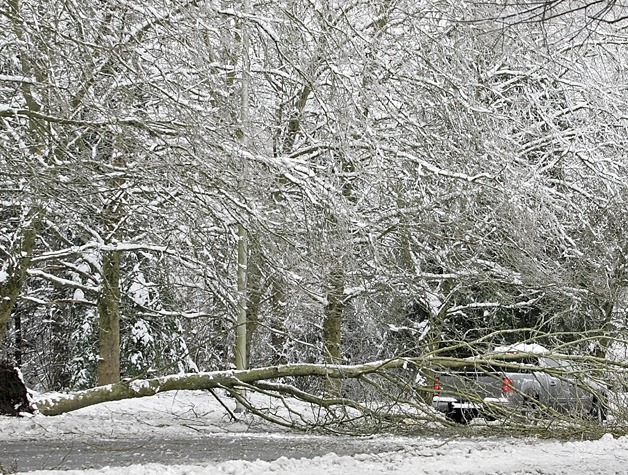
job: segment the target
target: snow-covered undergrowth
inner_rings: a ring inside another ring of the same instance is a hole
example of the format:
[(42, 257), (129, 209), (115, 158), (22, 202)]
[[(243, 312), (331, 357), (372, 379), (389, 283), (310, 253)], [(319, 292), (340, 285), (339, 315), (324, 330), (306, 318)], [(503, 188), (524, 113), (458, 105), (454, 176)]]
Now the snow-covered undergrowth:
[[(322, 456), (299, 459), (280, 458), (273, 461), (240, 461), (236, 450), (232, 455), (233, 460), (192, 465), (160, 464), (139, 464), (130, 466), (71, 471), (51, 470), (27, 473), (43, 475), (80, 474), (105, 475), (121, 474), (137, 475), (160, 474), (182, 475), (221, 474), (334, 474), (351, 475), (368, 473), (379, 474), (594, 474), (626, 473), (628, 465), (628, 437), (615, 438), (610, 433), (594, 441), (562, 441), (515, 437), (449, 438), (439, 435), (438, 425), (434, 425), (432, 435), (418, 437), (382, 436), (394, 442), (398, 449), (388, 453), (369, 453), (347, 456), (330, 453)], [(266, 423), (249, 415), (234, 422), (229, 413), (236, 404), (227, 398), (224, 408), (210, 393), (197, 391), (163, 393), (152, 397), (103, 404), (55, 417), (38, 416), (18, 419), (0, 416), (0, 447), (3, 440), (20, 440), (27, 444), (30, 440), (64, 439), (81, 441), (93, 439), (170, 438), (210, 437), (220, 434), (253, 434), (257, 437), (284, 438), (288, 446), (294, 433)], [(344, 437), (328, 437), (334, 440), (330, 446), (343, 444)], [(312, 436), (315, 441), (326, 436)]]

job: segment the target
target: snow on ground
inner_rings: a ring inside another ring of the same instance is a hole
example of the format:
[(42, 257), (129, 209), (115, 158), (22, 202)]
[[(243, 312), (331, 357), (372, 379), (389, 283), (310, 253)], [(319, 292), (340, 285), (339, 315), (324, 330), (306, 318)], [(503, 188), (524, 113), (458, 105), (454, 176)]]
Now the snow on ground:
[[(233, 474), (244, 475), (279, 474), (303, 475), (314, 474), (346, 475), (369, 474), (475, 475), (482, 474), (583, 474), (628, 474), (628, 437), (614, 438), (610, 433), (594, 441), (561, 441), (532, 438), (441, 438), (435, 425), (433, 436), (402, 437), (398, 436), (381, 436), (395, 442), (400, 450), (384, 453), (369, 453), (342, 457), (331, 452), (326, 455), (309, 458), (293, 459), (282, 457), (273, 461), (255, 461), (233, 460), (192, 465), (147, 464), (84, 470), (49, 470), (23, 473), (42, 475), (110, 475), (117, 474), (140, 475), (158, 474), (173, 475)], [(0, 455), (3, 441), (56, 440), (60, 439), (81, 441), (93, 438), (105, 438), (109, 440), (147, 437), (187, 438), (221, 434), (242, 434), (285, 439), (288, 446), (294, 434), (248, 417), (239, 423), (231, 421), (226, 410), (209, 393), (184, 391), (160, 394), (153, 397), (102, 404), (56, 417), (37, 416), (19, 419), (0, 416)], [(343, 438), (329, 436), (332, 446), (342, 444)]]

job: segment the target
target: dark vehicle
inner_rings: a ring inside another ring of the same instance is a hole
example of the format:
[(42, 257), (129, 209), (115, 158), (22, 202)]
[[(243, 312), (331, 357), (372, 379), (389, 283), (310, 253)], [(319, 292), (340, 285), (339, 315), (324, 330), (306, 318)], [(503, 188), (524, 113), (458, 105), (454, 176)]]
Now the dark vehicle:
[(591, 418), (601, 422), (606, 419), (606, 389), (585, 376), (572, 365), (569, 360), (549, 353), (532, 353), (516, 351), (488, 354), (484, 357), (469, 359), (469, 363), (456, 371), (437, 373), (434, 380), (434, 388), (433, 407), (455, 422), (465, 423), (476, 417), (483, 417), (489, 420), (515, 414), (520, 414), (530, 418), (540, 414), (548, 415), (559, 413)]

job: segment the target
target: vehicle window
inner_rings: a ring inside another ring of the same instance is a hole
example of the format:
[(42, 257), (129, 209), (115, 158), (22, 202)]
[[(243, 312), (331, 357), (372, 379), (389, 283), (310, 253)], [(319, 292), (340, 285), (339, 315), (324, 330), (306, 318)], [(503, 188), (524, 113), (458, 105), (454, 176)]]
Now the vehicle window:
[(540, 358), (541, 365), (546, 367), (550, 367), (554, 368), (555, 367), (560, 367), (561, 365), (559, 362), (551, 358), (550, 358), (542, 357), (544, 358)]
[(573, 370), (574, 368), (574, 366), (572, 362), (564, 360), (560, 360), (559, 362), (560, 366), (564, 368), (569, 370)]

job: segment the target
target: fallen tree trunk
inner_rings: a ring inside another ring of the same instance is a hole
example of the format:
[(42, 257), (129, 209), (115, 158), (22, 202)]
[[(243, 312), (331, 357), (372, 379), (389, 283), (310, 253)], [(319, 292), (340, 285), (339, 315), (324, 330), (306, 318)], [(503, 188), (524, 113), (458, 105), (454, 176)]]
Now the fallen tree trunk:
[[(232, 370), (172, 375), (150, 379), (139, 379), (121, 382), (70, 393), (41, 394), (36, 401), (37, 408), (41, 414), (53, 416), (101, 403), (126, 399), (151, 396), (161, 392), (180, 390), (208, 390), (216, 388), (232, 388), (244, 385), (253, 385), (257, 382), (288, 377), (300, 377), (313, 376), (334, 379), (343, 379), (358, 378), (371, 374), (404, 367), (420, 367), (420, 363), (426, 363), (424, 359), (397, 358), (355, 365), (292, 364), (241, 370)], [(432, 359), (429, 364), (435, 364)]]
[[(429, 377), (432, 372), (442, 370), (453, 370), (469, 364), (469, 360), (431, 355), (414, 358), (396, 358), (355, 365), (295, 364), (281, 365), (243, 370), (231, 370), (172, 375), (157, 378), (129, 380), (72, 393), (43, 394), (35, 400), (39, 413), (49, 416), (57, 415), (101, 403), (155, 395), (161, 392), (185, 390), (206, 390), (218, 400), (233, 419), (238, 418), (213, 390), (218, 389), (225, 391), (250, 413), (272, 423), (295, 429), (308, 430), (318, 429), (335, 433), (358, 434), (381, 432), (382, 428), (419, 427), (430, 427), (422, 423), (427, 421), (453, 424), (434, 411), (430, 403), (434, 390)], [(609, 363), (594, 357), (567, 357), (590, 368), (628, 369), (628, 363), (622, 362)], [(342, 394), (330, 395), (323, 390), (328, 384), (327, 380), (342, 381)], [(489, 355), (484, 358), (472, 358), (475, 364), (497, 364), (503, 367), (510, 363), (502, 358), (495, 360)], [(557, 416), (569, 422), (569, 431), (575, 430), (573, 417), (552, 412), (548, 424), (555, 423)], [(600, 429), (588, 418), (582, 418), (579, 430), (588, 431)], [(518, 420), (515, 413), (504, 414), (511, 425), (522, 428), (527, 422)], [(320, 385), (310, 379), (302, 384), (296, 380), (303, 378), (324, 378)], [(540, 431), (549, 426), (534, 419), (532, 424)], [(257, 400), (246, 395), (255, 393), (264, 396)], [(519, 368), (514, 361), (513, 369)]]
[[(354, 365), (306, 364), (289, 364), (241, 370), (230, 370), (172, 375), (149, 379), (135, 379), (70, 393), (41, 394), (34, 400), (40, 414), (51, 416), (69, 412), (100, 403), (151, 396), (161, 392), (181, 390), (209, 390), (221, 388), (233, 393), (232, 389), (245, 388), (264, 391), (264, 382), (283, 378), (316, 377), (334, 380), (359, 379), (372, 387), (378, 386), (369, 376), (378, 376), (395, 386), (415, 392), (414, 396), (429, 401), (431, 394), (431, 385), (428, 380), (422, 387), (415, 387), (413, 374), (421, 373), (424, 377), (436, 369), (454, 369), (468, 364), (470, 360), (432, 355), (412, 358), (395, 358)], [(609, 368), (628, 370), (628, 363), (619, 362), (611, 363), (594, 357), (570, 357), (572, 361)], [(395, 370), (410, 369), (412, 374), (406, 373), (405, 378), (399, 378)], [(490, 355), (485, 358), (475, 358), (475, 363), (492, 363)], [(392, 396), (382, 388), (378, 391), (386, 397)], [(315, 401), (318, 397), (309, 393), (308, 397)], [(291, 391), (298, 391), (295, 387), (291, 386)], [(307, 401), (307, 397), (298, 397)], [(503, 360), (498, 363), (504, 365)]]

